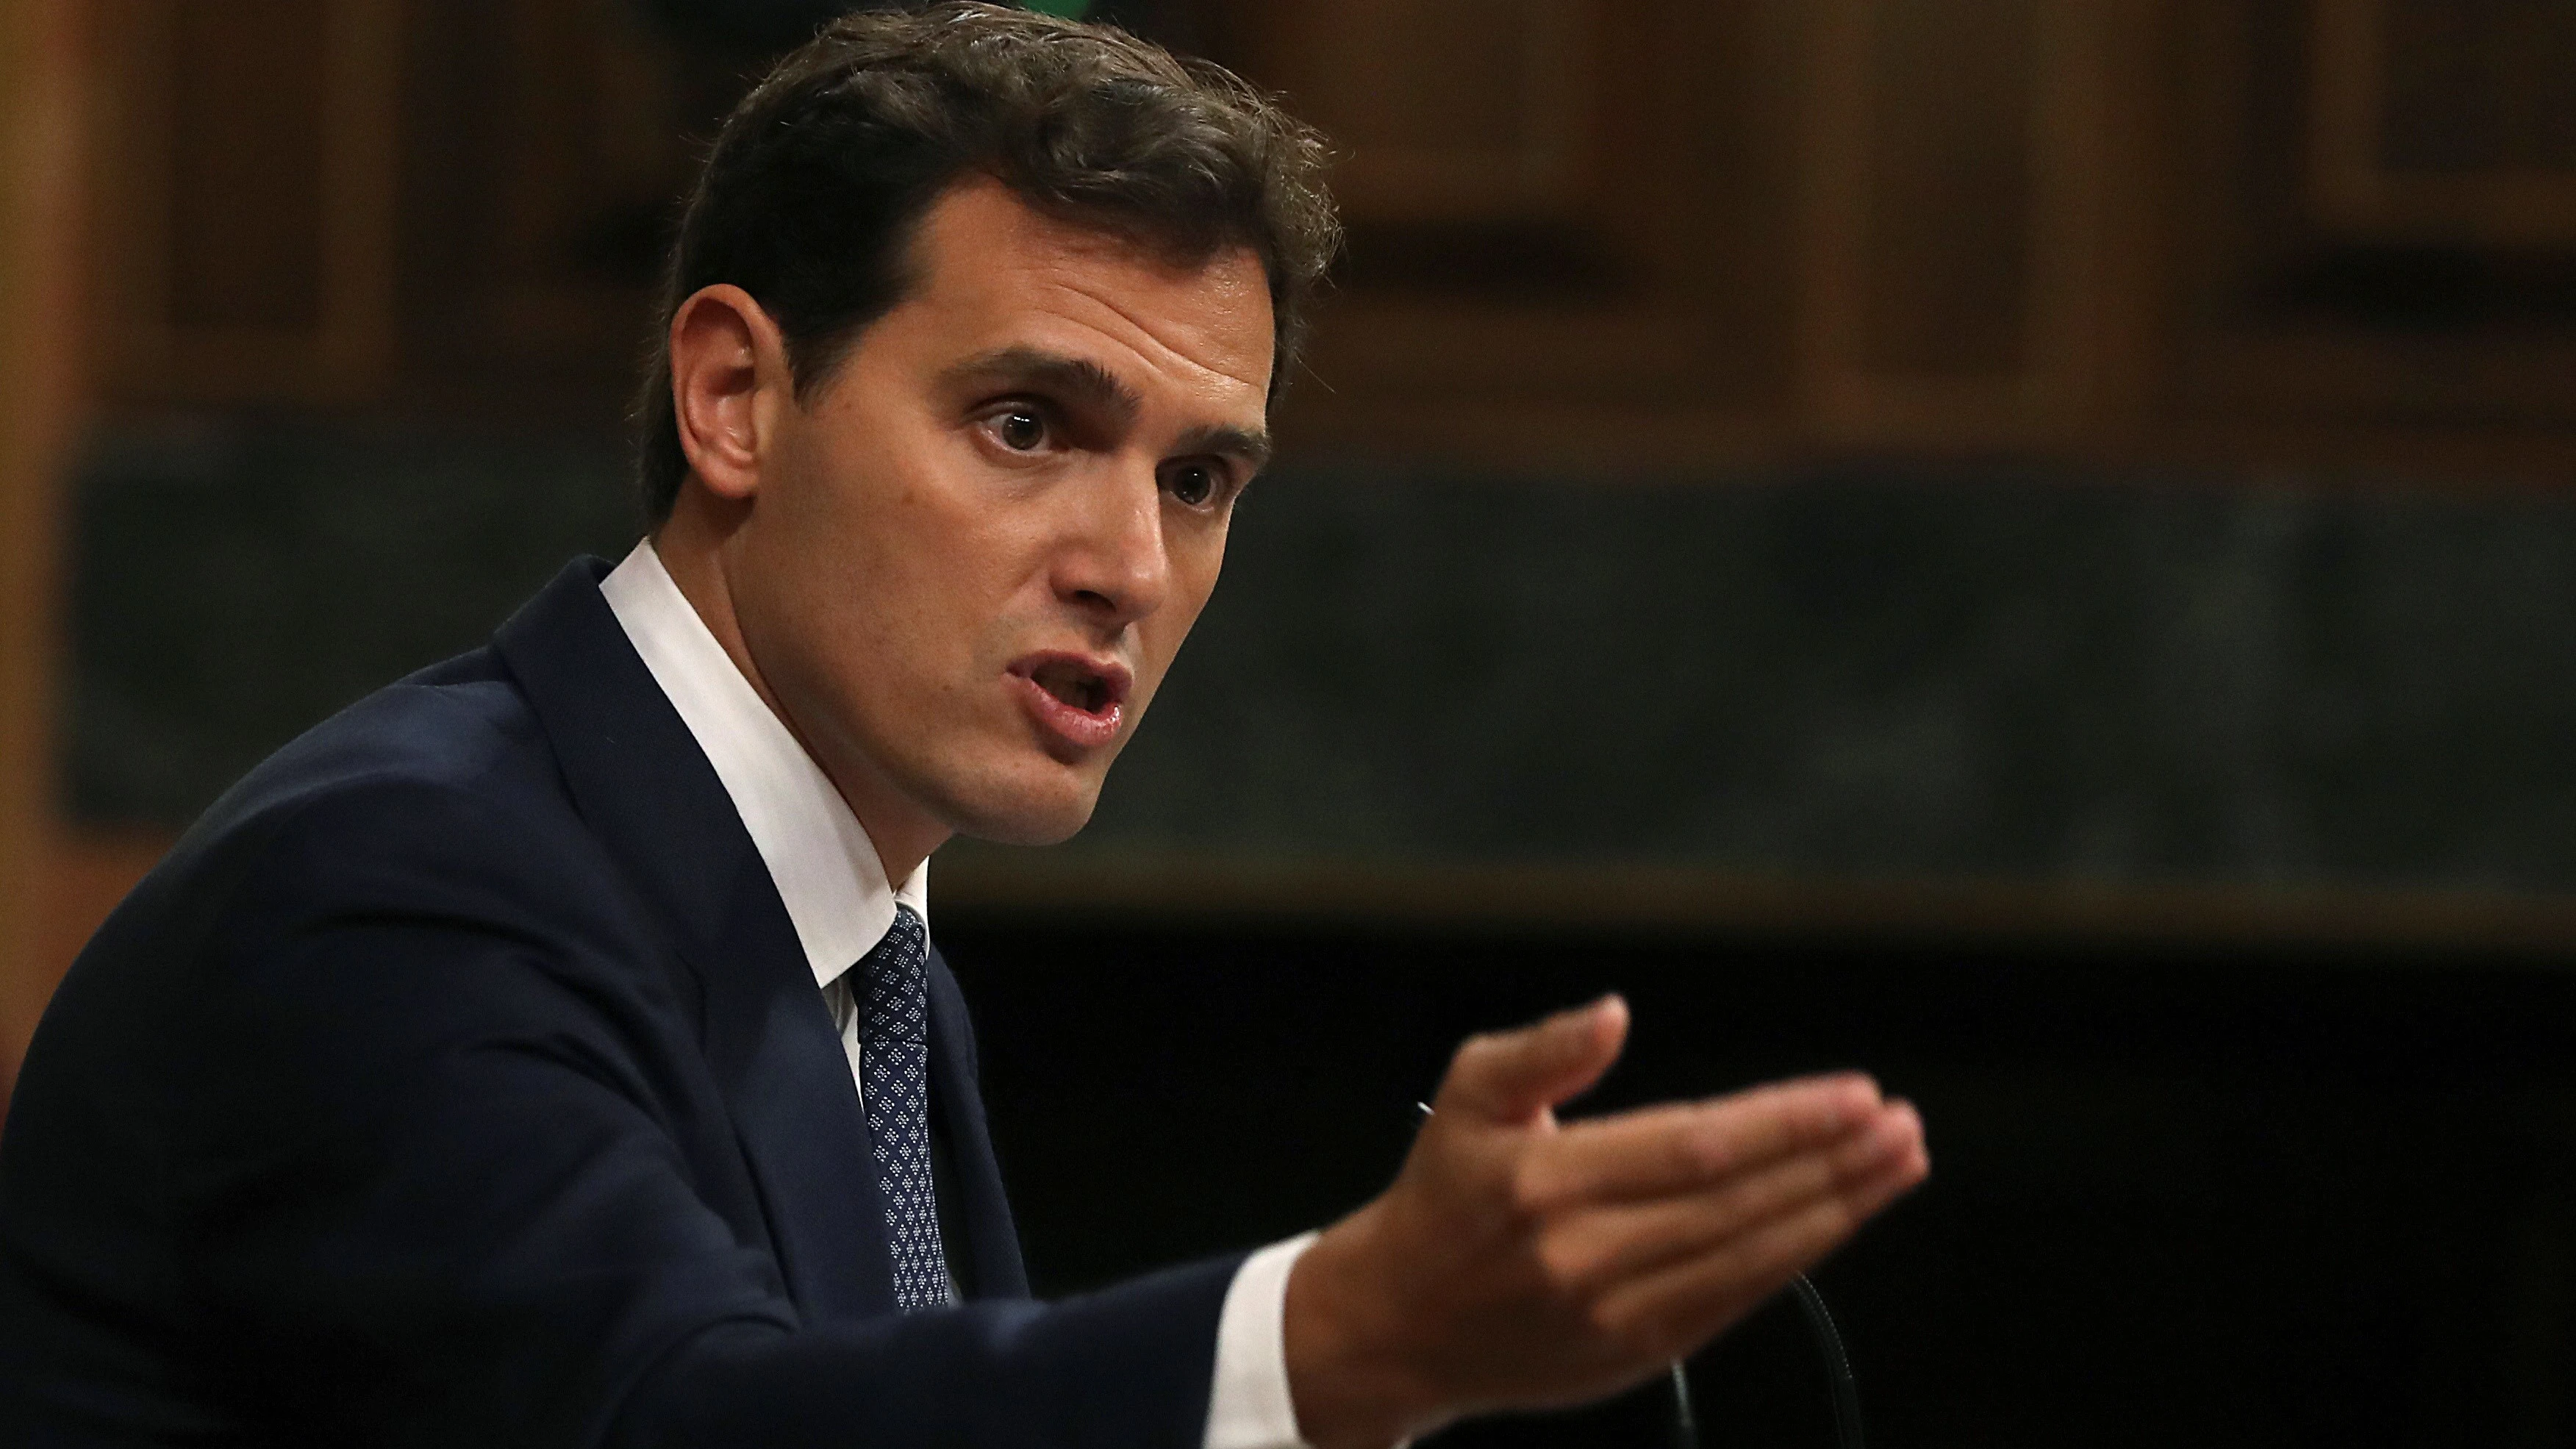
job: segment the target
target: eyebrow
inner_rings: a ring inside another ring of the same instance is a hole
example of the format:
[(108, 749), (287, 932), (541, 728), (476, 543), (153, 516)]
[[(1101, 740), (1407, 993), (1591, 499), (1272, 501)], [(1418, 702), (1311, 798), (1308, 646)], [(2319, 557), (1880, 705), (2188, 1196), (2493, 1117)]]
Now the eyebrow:
[[(1134, 388), (1095, 361), (1016, 344), (970, 358), (943, 371), (942, 379), (954, 386), (988, 383), (1035, 387), (1061, 393), (1072, 402), (1109, 417), (1121, 430), (1131, 426), (1143, 409), (1143, 399)], [(1206, 452), (1236, 457), (1256, 471), (1268, 462), (1273, 448), (1266, 432), (1229, 425), (1200, 425), (1183, 433), (1176, 450), (1184, 454)]]
[(1204, 452), (1236, 457), (1255, 473), (1267, 465), (1272, 453), (1272, 445), (1266, 432), (1256, 432), (1229, 425), (1213, 425), (1190, 429), (1180, 439), (1178, 451), (1185, 454)]

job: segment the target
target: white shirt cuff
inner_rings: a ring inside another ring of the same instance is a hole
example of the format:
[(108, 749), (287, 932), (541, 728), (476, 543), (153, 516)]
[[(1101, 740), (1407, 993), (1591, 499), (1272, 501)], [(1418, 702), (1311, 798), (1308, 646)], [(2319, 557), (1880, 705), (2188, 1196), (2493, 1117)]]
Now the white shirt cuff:
[(1299, 1435), (1284, 1354), (1284, 1309), (1291, 1268), (1318, 1235), (1311, 1232), (1261, 1249), (1246, 1260), (1233, 1279), (1221, 1310), (1204, 1449), (1308, 1449)]

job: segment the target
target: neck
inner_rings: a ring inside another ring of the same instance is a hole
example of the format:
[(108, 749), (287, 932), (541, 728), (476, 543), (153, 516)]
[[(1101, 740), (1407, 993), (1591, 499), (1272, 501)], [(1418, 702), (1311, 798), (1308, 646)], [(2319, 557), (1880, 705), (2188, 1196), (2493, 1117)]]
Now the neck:
[(760, 699), (829, 778), (869, 838), (890, 887), (899, 887), (952, 832), (908, 802), (864, 759), (840, 760), (834, 751), (817, 748), (817, 738), (803, 728), (770, 685), (750, 647), (734, 602), (729, 549), (749, 508), (709, 498), (697, 488), (684, 486), (671, 514), (651, 537), (666, 572)]

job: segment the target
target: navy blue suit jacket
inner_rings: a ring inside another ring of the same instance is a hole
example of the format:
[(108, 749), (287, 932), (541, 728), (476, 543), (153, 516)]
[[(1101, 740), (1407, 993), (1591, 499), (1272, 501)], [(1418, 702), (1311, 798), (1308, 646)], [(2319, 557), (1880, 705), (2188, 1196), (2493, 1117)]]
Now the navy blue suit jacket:
[(845, 1057), (778, 894), (719, 781), (598, 594), (599, 560), (572, 565), (479, 650), (374, 695), (288, 746), (226, 795), (115, 913), (73, 968), (37, 1031), (0, 1137), (0, 1444), (820, 1446), (1197, 1445), (1204, 1431), (1216, 1323), (1235, 1260), (1201, 1263), (1051, 1306), (1031, 1302), (978, 1093), (972, 1032), (953, 975), (933, 955), (931, 1065), (968, 1304), (896, 1316), (867, 1133)]

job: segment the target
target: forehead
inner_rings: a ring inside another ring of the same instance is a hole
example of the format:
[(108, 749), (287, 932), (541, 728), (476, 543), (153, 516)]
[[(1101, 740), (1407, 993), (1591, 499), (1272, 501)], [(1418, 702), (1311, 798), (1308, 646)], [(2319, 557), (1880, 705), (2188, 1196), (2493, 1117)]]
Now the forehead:
[(997, 181), (978, 177), (946, 191), (925, 213), (913, 247), (915, 285), (879, 325), (927, 332), (956, 357), (1014, 347), (1035, 347), (1095, 361), (1136, 387), (1171, 392), (1237, 411), (1247, 393), (1256, 407), (1267, 398), (1274, 348), (1267, 274), (1249, 248), (1223, 250), (1199, 263), (1177, 263), (1119, 236), (1059, 220), (1027, 205)]

